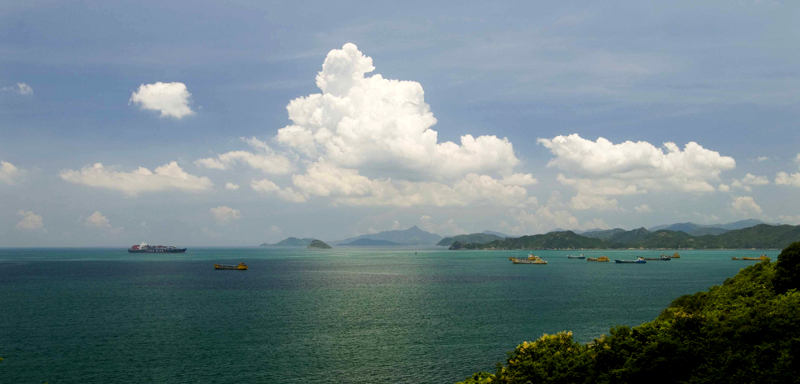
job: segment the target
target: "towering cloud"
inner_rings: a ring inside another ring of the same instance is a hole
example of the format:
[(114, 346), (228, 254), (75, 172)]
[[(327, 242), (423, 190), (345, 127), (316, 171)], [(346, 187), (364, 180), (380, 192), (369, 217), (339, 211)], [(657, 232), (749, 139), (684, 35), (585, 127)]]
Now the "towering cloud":
[(191, 95), (188, 91), (185, 84), (178, 82), (167, 83), (157, 82), (153, 84), (141, 84), (137, 91), (133, 92), (131, 97), (129, 103), (137, 104), (141, 109), (148, 110), (159, 111), (161, 117), (172, 117), (178, 119), (194, 114), (189, 105), (190, 103), (189, 99)]
[(341, 50), (331, 50), (315, 80), (321, 92), (292, 100), (286, 108), (292, 124), (279, 130), (275, 140), (294, 156), (279, 155), (264, 143), (250, 141), (251, 145), (261, 149), (261, 156), (272, 156), (271, 164), (258, 167), (252, 157), (257, 154), (231, 152), (212, 158), (198, 160), (198, 164), (210, 168), (225, 169), (235, 162), (242, 162), (270, 173), (278, 174), (289, 168), (278, 163), (277, 158), (296, 157), (305, 167), (305, 171), (292, 176), (292, 187), (281, 187), (269, 180), (252, 181), (251, 188), (266, 194), (275, 194), (287, 201), (302, 202), (313, 196), (329, 198), (336, 204), (406, 206), (424, 205), (443, 206), (483, 202), (511, 206), (524, 203), (528, 197), (525, 187), (537, 183), (532, 175), (512, 172), (519, 162), (509, 141), (495, 136), (462, 135), (459, 143), (438, 141), (438, 133), (431, 128), (438, 122), (424, 100), (423, 86), (416, 82), (385, 79), (380, 75), (366, 76), (375, 69), (371, 58), (364, 55), (352, 44), (345, 44)]
[(460, 143), (438, 142), (438, 133), (432, 129), (437, 121), (424, 99), (423, 87), (417, 82), (385, 79), (380, 75), (364, 76), (375, 69), (371, 58), (363, 55), (354, 44), (345, 44), (341, 50), (333, 50), (328, 54), (316, 79), (316, 85), (323, 92), (292, 100), (286, 109), (293, 124), (278, 130), (277, 141), (313, 160), (321, 157), (334, 166), (364, 170), (377, 170), (405, 176), (418, 175), (448, 179), (455, 179), (467, 173), (510, 174), (519, 161), (509, 140), (490, 136), (461, 135)]

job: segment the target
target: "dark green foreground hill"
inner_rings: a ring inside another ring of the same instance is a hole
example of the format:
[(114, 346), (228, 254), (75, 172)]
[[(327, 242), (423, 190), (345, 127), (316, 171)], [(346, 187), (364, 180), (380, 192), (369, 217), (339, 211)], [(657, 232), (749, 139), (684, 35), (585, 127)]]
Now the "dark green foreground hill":
[(533, 342), (525, 342), (509, 353), (504, 364), (498, 363), (496, 373), (481, 372), (459, 384), (500, 383), (514, 384), (538, 383), (800, 383), (800, 254), (800, 241), (784, 249), (776, 262), (763, 261), (742, 270), (734, 277), (706, 291), (678, 298), (653, 321), (634, 327), (620, 326), (590, 343), (582, 344), (573, 341), (571, 332), (546, 335)]

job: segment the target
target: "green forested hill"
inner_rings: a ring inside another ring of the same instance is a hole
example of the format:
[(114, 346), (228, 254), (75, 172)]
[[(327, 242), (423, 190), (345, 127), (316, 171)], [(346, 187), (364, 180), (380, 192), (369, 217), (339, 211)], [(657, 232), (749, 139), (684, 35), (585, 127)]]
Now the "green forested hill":
[(483, 244), (460, 242), (458, 249), (600, 249), (637, 248), (660, 249), (717, 249), (782, 248), (792, 243), (800, 240), (800, 226), (781, 225), (777, 226), (762, 224), (756, 226), (737, 230), (733, 230), (717, 235), (692, 236), (682, 231), (659, 230), (652, 232), (644, 228), (621, 232), (614, 230), (606, 240), (599, 238), (589, 237), (576, 234), (572, 231), (554, 232), (541, 235), (527, 236), (494, 241)]
[(503, 237), (492, 234), (482, 233), (475, 233), (471, 234), (466, 234), (443, 238), (440, 242), (435, 245), (440, 246), (451, 246), (454, 242), (469, 243), (482, 244), (497, 240), (503, 240), (507, 237)]
[(563, 232), (553, 232), (545, 234), (519, 237), (493, 241), (485, 244), (465, 244), (464, 249), (571, 249), (584, 248), (588, 249), (597, 248), (609, 248), (610, 243), (604, 241), (599, 239), (591, 238), (579, 235), (571, 231), (565, 231)]

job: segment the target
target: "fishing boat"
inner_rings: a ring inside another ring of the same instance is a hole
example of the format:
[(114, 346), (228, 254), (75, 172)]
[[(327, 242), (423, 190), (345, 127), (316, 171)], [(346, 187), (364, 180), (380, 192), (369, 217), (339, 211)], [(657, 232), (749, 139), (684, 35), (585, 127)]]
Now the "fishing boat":
[(765, 255), (761, 255), (761, 256), (757, 258), (753, 257), (740, 257), (742, 258), (736, 257), (732, 257), (732, 260), (743, 260), (758, 261), (769, 260), (769, 258)]
[(228, 265), (214, 264), (215, 271), (216, 270), (248, 270), (248, 266), (243, 263), (241, 263), (237, 265)]
[(531, 254), (530, 254), (527, 259), (511, 257), (509, 257), (509, 260), (514, 264), (547, 264), (547, 261), (546, 261), (542, 259), (538, 256)]
[(600, 256), (602, 257), (594, 258), (588, 258), (587, 261), (605, 262), (609, 262), (611, 260), (606, 256)]
[(568, 255), (567, 258), (570, 259), (585, 259), (584, 253), (579, 255)]
[(673, 254), (671, 258), (674, 259), (679, 258), (681, 257), (679, 253), (678, 254), (677, 252)]
[(667, 261), (671, 260), (672, 257), (665, 254), (662, 254), (660, 257), (656, 258), (655, 257), (651, 258), (644, 258), (644, 260), (658, 260)]
[(624, 260), (616, 259), (615, 262), (618, 263), (646, 263), (646, 261), (643, 257), (639, 256), (636, 260)]

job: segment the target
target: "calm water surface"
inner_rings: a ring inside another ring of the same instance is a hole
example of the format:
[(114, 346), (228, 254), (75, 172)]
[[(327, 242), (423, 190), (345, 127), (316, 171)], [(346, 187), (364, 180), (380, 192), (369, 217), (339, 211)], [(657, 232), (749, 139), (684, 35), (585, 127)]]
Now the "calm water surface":
[[(68, 383), (151, 382), (192, 383), (452, 383), (480, 370), (489, 370), (520, 342), (568, 329), (581, 341), (589, 341), (619, 324), (634, 325), (651, 320), (675, 298), (719, 284), (753, 262), (731, 261), (731, 256), (757, 256), (763, 253), (775, 259), (779, 251), (681, 251), (682, 259), (633, 264), (598, 263), (566, 259), (567, 251), (536, 251), (549, 265), (512, 265), (506, 257), (526, 254), (512, 251), (447, 251), (439, 249), (379, 248), (338, 248), (326, 251), (253, 248), (193, 248), (183, 255), (130, 255), (123, 249), (0, 249), (0, 358), (0, 383)], [(585, 251), (588, 258), (606, 254), (612, 259), (659, 255), (661, 251)], [(250, 271), (214, 271), (213, 262), (248, 263)]]

